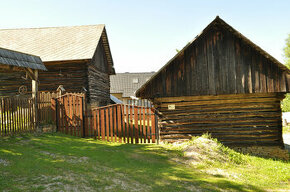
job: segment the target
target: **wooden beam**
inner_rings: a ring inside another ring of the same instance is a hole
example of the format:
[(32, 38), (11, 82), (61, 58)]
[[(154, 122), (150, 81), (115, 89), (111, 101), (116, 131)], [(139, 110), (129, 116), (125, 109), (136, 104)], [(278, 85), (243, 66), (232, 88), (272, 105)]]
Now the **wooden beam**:
[(34, 70), (35, 72), (35, 70), (29, 68), (25, 68), (25, 70), (26, 74), (31, 78), (29, 79), (35, 80), (36, 79), (35, 74)]
[(38, 113), (37, 109), (38, 109), (37, 105), (38, 101), (37, 102), (38, 88), (38, 70), (33, 70), (33, 73), (34, 79), (32, 79), (32, 93), (33, 109), (33, 119), (34, 127), (37, 131), (41, 132), (41, 130), (39, 130), (38, 121)]

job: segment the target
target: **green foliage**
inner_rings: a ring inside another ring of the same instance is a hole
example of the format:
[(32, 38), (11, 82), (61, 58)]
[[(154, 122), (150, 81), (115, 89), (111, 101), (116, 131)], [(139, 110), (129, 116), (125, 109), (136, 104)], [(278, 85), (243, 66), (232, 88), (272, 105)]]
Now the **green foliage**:
[[(288, 38), (286, 40), (286, 45), (284, 49), (284, 54), (286, 61), (285, 65), (289, 68), (290, 68), (290, 34), (288, 34)], [(290, 112), (290, 94), (287, 94), (285, 99), (282, 101), (281, 106), (283, 112)]]
[(288, 68), (290, 68), (290, 34), (288, 34), (288, 38), (286, 40), (286, 45), (284, 49), (284, 55), (286, 59), (286, 63), (285, 63)]
[(290, 94), (287, 93), (285, 99), (282, 100), (281, 104), (282, 112), (290, 112)]

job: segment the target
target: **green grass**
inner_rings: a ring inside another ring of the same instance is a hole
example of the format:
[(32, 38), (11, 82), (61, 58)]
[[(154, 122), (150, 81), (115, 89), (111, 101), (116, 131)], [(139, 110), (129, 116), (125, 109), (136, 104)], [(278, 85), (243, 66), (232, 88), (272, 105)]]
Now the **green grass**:
[[(187, 163), (189, 159), (183, 155), (184, 146), (196, 145), (195, 139), (183, 146), (166, 144), (159, 145), (151, 144), (141, 144), (137, 145), (127, 144), (119, 144), (73, 137), (60, 134), (44, 134), (40, 136), (26, 135), (19, 137), (1, 138), (0, 143), (0, 191), (79, 191), (198, 191), (259, 191), (289, 189), (290, 164), (286, 162), (249, 156), (240, 154), (218, 144), (213, 146), (212, 150), (208, 150), (200, 155), (209, 155), (209, 161), (199, 161), (194, 165)], [(222, 153), (221, 158), (210, 154), (215, 151)]]

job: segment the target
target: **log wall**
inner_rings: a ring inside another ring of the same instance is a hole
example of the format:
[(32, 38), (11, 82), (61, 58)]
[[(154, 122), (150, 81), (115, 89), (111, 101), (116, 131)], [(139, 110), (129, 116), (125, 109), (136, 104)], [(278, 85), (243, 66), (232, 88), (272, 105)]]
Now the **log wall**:
[[(70, 61), (72, 62), (46, 62), (45, 65), (49, 71), (39, 71), (39, 91), (56, 91), (59, 85), (63, 85), (67, 92), (81, 92), (83, 87), (88, 89), (87, 65), (88, 61), (80, 61), (76, 62)], [(0, 71), (0, 96), (19, 95), (18, 90), (20, 86), (25, 85), (27, 88), (27, 94), (31, 94), (31, 79), (25, 79), (25, 72), (18, 72)]]
[[(241, 146), (250, 145), (276, 145), (281, 146), (283, 145), (282, 134), (282, 127), (280, 101), (284, 98), (284, 94), (273, 93), (268, 94), (249, 94), (231, 95), (209, 96), (177, 97), (167, 97), (154, 99), (154, 104), (162, 116), (161, 121), (162, 126), (160, 130), (160, 137), (161, 139), (169, 142), (178, 141), (185, 139), (189, 139), (193, 136), (197, 136), (207, 132), (222, 142), (227, 145)], [(175, 110), (169, 110), (168, 105), (175, 106)]]
[(108, 67), (108, 63), (106, 59), (104, 48), (102, 43), (99, 43), (94, 56), (89, 65), (87, 71), (88, 69), (88, 90), (89, 102), (90, 102), (92, 106), (104, 106), (109, 104), (110, 102), (110, 81)]

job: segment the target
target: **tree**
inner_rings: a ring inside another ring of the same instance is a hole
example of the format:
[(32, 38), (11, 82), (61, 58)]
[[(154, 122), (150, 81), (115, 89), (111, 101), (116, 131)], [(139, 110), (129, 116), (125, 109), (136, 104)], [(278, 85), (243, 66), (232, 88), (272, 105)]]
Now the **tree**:
[[(288, 38), (286, 40), (286, 45), (284, 49), (284, 54), (286, 61), (285, 59), (285, 64), (290, 70), (290, 34), (288, 34)], [(285, 112), (290, 112), (290, 94), (287, 94), (285, 99), (283, 100), (281, 104), (282, 104), (282, 111)]]
[(288, 34), (288, 38), (286, 40), (286, 45), (284, 49), (284, 55), (286, 59), (286, 61), (285, 65), (289, 68), (290, 68), (290, 34)]

